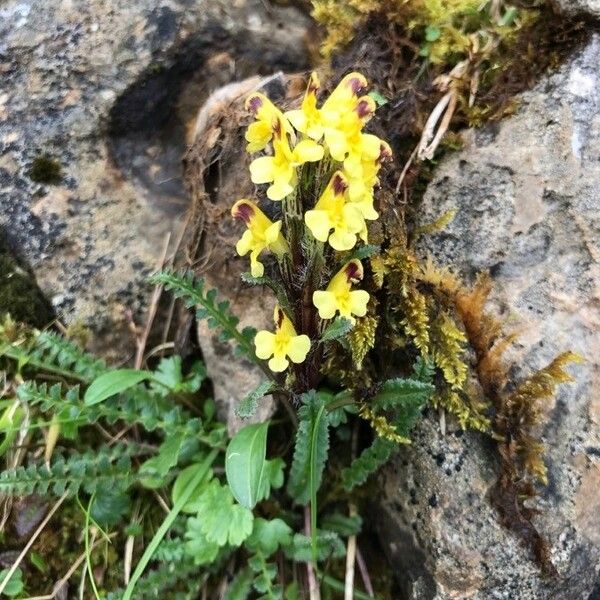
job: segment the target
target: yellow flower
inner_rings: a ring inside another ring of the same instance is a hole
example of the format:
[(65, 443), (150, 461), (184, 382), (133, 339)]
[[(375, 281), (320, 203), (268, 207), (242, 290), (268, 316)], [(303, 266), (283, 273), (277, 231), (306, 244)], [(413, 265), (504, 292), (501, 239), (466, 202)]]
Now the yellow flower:
[(278, 117), (274, 122), (273, 133), (273, 156), (265, 156), (255, 159), (250, 165), (251, 181), (256, 184), (271, 183), (267, 191), (267, 197), (272, 200), (281, 200), (292, 192), (297, 181), (296, 174), (296, 168), (304, 163), (318, 161), (323, 157), (323, 147), (312, 140), (302, 140), (292, 150), (289, 145), (288, 139), (284, 129), (284, 124), (282, 119)]
[(250, 95), (246, 100), (245, 107), (254, 114), (256, 121), (249, 126), (245, 135), (245, 139), (249, 142), (246, 149), (248, 153), (256, 152), (264, 149), (271, 140), (273, 135), (273, 123), (280, 118), (287, 133), (293, 134), (293, 131), (289, 123), (285, 119), (281, 111), (263, 94), (257, 92)]
[(354, 171), (344, 171), (348, 184), (347, 199), (358, 207), (362, 215), (365, 220), (375, 220), (379, 216), (374, 207), (373, 189), (379, 182), (377, 175), (381, 167), (382, 162), (386, 160), (391, 159), (392, 153), (390, 146), (384, 141), (380, 139), (380, 148), (379, 155), (375, 161), (363, 160), (359, 174)]
[(270, 359), (268, 364), (270, 369), (275, 372), (282, 372), (289, 366), (288, 358), (294, 363), (303, 363), (310, 349), (311, 344), (308, 336), (304, 334), (298, 335), (291, 321), (279, 306), (275, 306), (274, 319), (276, 327), (275, 334), (265, 330), (257, 332), (255, 339), (256, 354), (258, 358), (265, 360)]
[(289, 250), (287, 243), (281, 232), (282, 221), (273, 222), (262, 212), (253, 201), (242, 199), (235, 203), (231, 210), (231, 214), (235, 218), (243, 221), (248, 226), (241, 239), (237, 242), (236, 249), (239, 255), (243, 256), (250, 252), (251, 270), (252, 277), (261, 277), (264, 273), (264, 265), (258, 261), (258, 257), (263, 250), (269, 249), (280, 257)]
[(323, 104), (321, 111), (322, 118), (325, 122), (336, 126), (340, 118), (351, 113), (355, 110), (358, 100), (358, 93), (367, 87), (367, 80), (361, 73), (353, 72), (345, 76)]
[(363, 277), (363, 269), (362, 264), (358, 259), (353, 259), (346, 264), (331, 280), (326, 290), (318, 290), (313, 293), (313, 304), (318, 309), (319, 315), (322, 319), (332, 319), (337, 312), (343, 317), (354, 323), (355, 319), (353, 315), (361, 317), (366, 314), (369, 295), (365, 290), (351, 290), (351, 285), (361, 281)]
[(341, 172), (337, 171), (333, 175), (327, 187), (319, 199), (314, 209), (307, 211), (305, 215), (305, 223), (315, 238), (322, 242), (328, 242), (335, 250), (342, 251), (351, 249), (356, 244), (356, 236), (365, 229), (365, 223), (358, 207), (351, 203), (346, 202), (345, 195), (348, 185), (347, 180)]
[(320, 85), (317, 74), (313, 72), (310, 77), (304, 97), (301, 105), (301, 109), (288, 111), (284, 114), (296, 130), (317, 141), (323, 137), (324, 127), (320, 110), (317, 107), (317, 99), (316, 95)]

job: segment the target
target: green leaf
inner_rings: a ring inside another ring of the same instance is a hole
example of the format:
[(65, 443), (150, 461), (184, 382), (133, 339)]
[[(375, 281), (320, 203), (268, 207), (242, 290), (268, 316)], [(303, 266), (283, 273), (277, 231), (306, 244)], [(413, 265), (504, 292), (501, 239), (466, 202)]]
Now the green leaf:
[[(345, 546), (339, 536), (335, 532), (317, 530), (317, 554), (319, 562), (332, 558), (339, 558), (344, 556), (346, 552)], [(311, 538), (302, 534), (297, 533), (293, 536), (291, 544), (284, 547), (285, 554), (291, 560), (298, 562), (310, 562), (312, 559), (312, 543)]]
[(292, 541), (292, 530), (282, 519), (276, 518), (271, 520), (267, 520), (260, 518), (255, 518), (252, 533), (245, 541), (245, 546), (252, 552), (261, 552), (265, 557), (269, 557), (277, 550), (279, 546), (288, 546)]
[(149, 488), (153, 488), (162, 487), (164, 479), (171, 469), (176, 465), (184, 442), (187, 438), (186, 434), (180, 433), (167, 438), (160, 447), (157, 456), (145, 461), (140, 467), (140, 474), (147, 477), (142, 481), (143, 485)]
[(383, 106), (389, 102), (387, 98), (377, 90), (371, 90), (368, 94), (368, 96), (372, 98), (376, 103), (378, 107)]
[(277, 389), (277, 385), (271, 381), (266, 380), (262, 382), (243, 399), (235, 410), (237, 415), (242, 418), (247, 418), (252, 416), (256, 412), (258, 405), (258, 400)]
[(311, 465), (313, 469), (313, 476), (312, 480), (315, 487), (319, 487), (329, 448), (328, 421), (326, 417), (324, 400), (313, 391), (303, 395), (304, 406), (298, 410), (299, 423), (296, 438), (293, 461), (291, 466), (288, 484), (288, 492), (297, 503), (305, 505), (309, 502), (311, 494)]
[(200, 387), (206, 376), (206, 370), (202, 362), (195, 362), (188, 376), (184, 377), (182, 370), (182, 360), (181, 356), (176, 355), (161, 360), (153, 376), (152, 388), (163, 395), (168, 389), (173, 393), (192, 393), (197, 391)]
[(258, 501), (264, 500), (269, 498), (271, 492), (271, 488), (278, 489), (283, 486), (284, 478), (284, 470), (285, 464), (282, 458), (277, 458), (265, 461), (265, 466), (260, 488), (259, 493)]
[(370, 475), (376, 471), (389, 460), (393, 453), (399, 448), (398, 444), (386, 439), (380, 437), (376, 437), (371, 446), (367, 448), (353, 461), (349, 467), (342, 470), (342, 483), (345, 490), (350, 491), (355, 487), (364, 483)]
[(94, 496), (91, 508), (91, 516), (93, 520), (103, 527), (111, 527), (122, 521), (128, 513), (130, 508), (130, 499), (127, 493), (107, 486), (99, 488)]
[(338, 317), (326, 328), (321, 337), (321, 341), (332, 341), (340, 338), (346, 335), (353, 327), (353, 323), (348, 319), (342, 317)]
[(435, 42), (440, 38), (441, 34), (441, 30), (435, 26), (431, 25), (426, 27), (425, 32), (425, 37), (426, 41), (431, 42)]
[[(15, 597), (21, 594), (24, 589), (24, 584), (22, 579), (23, 573), (21, 569), (17, 568), (12, 575), (9, 581), (4, 587), (2, 594), (8, 597)], [(0, 573), (0, 585), (4, 583), (4, 581), (8, 575), (10, 569), (3, 569)]]
[(499, 26), (503, 27), (512, 25), (517, 17), (519, 13), (518, 8), (510, 6), (512, 7), (507, 7), (506, 11), (498, 23)]
[(107, 372), (101, 375), (94, 380), (85, 392), (84, 399), (85, 405), (90, 406), (99, 403), (139, 383), (152, 377), (151, 372), (132, 369), (120, 369)]
[[(204, 470), (204, 465), (200, 462), (186, 467), (177, 477), (174, 482), (171, 495), (173, 504), (176, 504), (184, 491), (199, 471)], [(209, 469), (205, 474), (193, 491), (191, 491), (188, 502), (182, 507), (182, 512), (189, 514), (194, 514), (198, 512), (198, 505), (197, 501), (208, 481), (212, 479), (213, 471)]]
[(232, 493), (235, 498), (241, 505), (251, 509), (255, 506), (258, 501), (264, 475), (266, 452), (266, 444), (269, 422), (245, 426), (232, 438), (227, 447), (225, 465), (227, 480)]
[(362, 521), (361, 517), (357, 515), (353, 516), (348, 516), (337, 512), (326, 516), (321, 519), (321, 527), (326, 530), (331, 531), (346, 537), (359, 534), (362, 526)]
[(35, 566), (41, 573), (45, 573), (48, 569), (48, 565), (42, 556), (38, 552), (32, 551), (29, 555), (29, 559), (33, 566)]
[(385, 381), (377, 393), (371, 400), (371, 407), (375, 410), (392, 410), (394, 415), (394, 424), (398, 433), (404, 437), (408, 437), (410, 431), (420, 416), (423, 407), (434, 390), (434, 385), (414, 379), (404, 379), (398, 378)]
[(234, 578), (229, 585), (223, 597), (223, 600), (246, 600), (250, 594), (252, 586), (252, 582), (254, 577), (253, 571), (248, 567), (240, 571)]
[(0, 441), (0, 458), (11, 446), (13, 441), (19, 432), (19, 428), (24, 418), (25, 414), (22, 408), (21, 408), (19, 400), (14, 400), (4, 411), (0, 419), (0, 434), (4, 433), (4, 439)]
[(251, 533), (253, 524), (253, 516), (250, 510), (240, 505), (235, 503), (229, 487), (221, 485), (218, 480), (213, 479), (206, 487), (198, 498), (198, 517), (201, 522), (200, 527), (207, 540), (223, 546), (227, 543), (237, 548)]
[(294, 581), (286, 587), (284, 596), (284, 600), (300, 600), (299, 589), (298, 581)]
[(185, 549), (186, 554), (194, 559), (195, 564), (199, 565), (212, 563), (217, 556), (220, 547), (218, 544), (207, 539), (202, 526), (202, 518), (191, 517), (187, 521), (187, 525), (185, 535), (186, 540)]

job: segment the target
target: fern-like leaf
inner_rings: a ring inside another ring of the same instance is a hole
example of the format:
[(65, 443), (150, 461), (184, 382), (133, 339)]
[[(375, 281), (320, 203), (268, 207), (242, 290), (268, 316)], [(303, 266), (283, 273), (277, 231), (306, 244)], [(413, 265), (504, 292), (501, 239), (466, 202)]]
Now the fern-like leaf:
[(309, 502), (311, 494), (311, 459), (313, 464), (313, 481), (317, 489), (320, 485), (322, 476), (329, 449), (329, 424), (325, 412), (324, 400), (312, 391), (302, 396), (304, 404), (298, 411), (299, 423), (297, 432), (293, 459), (288, 484), (288, 491), (297, 503), (305, 505)]
[(399, 447), (396, 443), (381, 437), (376, 437), (370, 447), (366, 448), (359, 457), (354, 460), (351, 465), (342, 471), (342, 482), (345, 490), (350, 491), (355, 487), (363, 484), (369, 476), (376, 472), (379, 468), (387, 462)]
[(172, 291), (175, 296), (183, 300), (188, 308), (197, 307), (196, 316), (200, 319), (206, 319), (210, 327), (220, 329), (222, 341), (233, 340), (239, 349), (253, 362), (257, 362), (252, 343), (256, 331), (252, 328), (246, 328), (242, 331), (238, 330), (239, 319), (231, 313), (229, 301), (225, 300), (217, 302), (217, 291), (213, 289), (206, 290), (204, 280), (200, 278), (195, 279), (191, 273), (178, 273), (171, 271), (162, 271), (151, 278), (151, 283), (164, 285), (166, 289)]

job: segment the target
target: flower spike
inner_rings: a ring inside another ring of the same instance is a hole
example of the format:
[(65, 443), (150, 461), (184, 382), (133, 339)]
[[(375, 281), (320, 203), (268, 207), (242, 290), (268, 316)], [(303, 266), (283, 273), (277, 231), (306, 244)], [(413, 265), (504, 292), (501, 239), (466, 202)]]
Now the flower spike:
[(291, 321), (279, 306), (275, 306), (274, 319), (276, 328), (275, 333), (264, 330), (259, 331), (255, 337), (256, 356), (264, 360), (270, 359), (268, 363), (270, 369), (275, 372), (282, 372), (288, 367), (290, 359), (293, 363), (301, 363), (305, 360), (311, 345), (310, 338), (306, 334), (298, 335)]
[(242, 237), (237, 243), (236, 250), (239, 255), (243, 256), (250, 252), (251, 268), (252, 277), (261, 277), (264, 273), (264, 266), (257, 258), (264, 249), (271, 249), (279, 258), (288, 251), (288, 245), (281, 232), (282, 221), (272, 222), (253, 201), (242, 199), (235, 203), (231, 210), (233, 217), (244, 222), (247, 228)]
[(256, 121), (249, 126), (245, 134), (245, 139), (249, 142), (246, 149), (248, 153), (253, 153), (264, 149), (272, 139), (273, 135), (273, 122), (280, 118), (287, 133), (293, 134), (293, 131), (289, 123), (284, 117), (282, 112), (263, 94), (256, 92), (246, 98), (245, 108), (254, 114)]
[(319, 315), (322, 319), (331, 319), (337, 313), (355, 323), (355, 316), (361, 317), (366, 314), (369, 295), (366, 290), (351, 290), (352, 285), (360, 282), (363, 277), (363, 265), (358, 259), (353, 259), (346, 264), (331, 280), (326, 289), (313, 292), (313, 304), (318, 309)]

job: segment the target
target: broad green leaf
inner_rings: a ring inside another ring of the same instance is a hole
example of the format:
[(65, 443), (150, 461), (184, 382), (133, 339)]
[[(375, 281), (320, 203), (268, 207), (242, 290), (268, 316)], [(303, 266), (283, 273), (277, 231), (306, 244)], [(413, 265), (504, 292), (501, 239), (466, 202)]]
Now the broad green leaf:
[(171, 436), (166, 439), (160, 447), (157, 456), (146, 461), (140, 466), (140, 475), (148, 475), (142, 481), (143, 485), (150, 488), (162, 487), (164, 478), (177, 463), (183, 444), (186, 439), (185, 433), (180, 433)]
[[(24, 584), (22, 579), (23, 573), (21, 569), (17, 568), (4, 588), (2, 595), (12, 598), (20, 595), (24, 589)], [(0, 573), (0, 585), (3, 584), (5, 579), (9, 573), (9, 569), (3, 569)]]
[(228, 544), (232, 546), (238, 546), (251, 534), (253, 523), (253, 516), (250, 510), (234, 502), (234, 499), (228, 486), (222, 486), (218, 480), (213, 479), (205, 488), (197, 499), (198, 511), (198, 518), (201, 522), (200, 527), (207, 540), (222, 546)]
[(252, 552), (256, 552), (260, 551), (265, 557), (269, 557), (277, 550), (279, 546), (288, 546), (292, 540), (292, 530), (282, 519), (276, 518), (271, 520), (267, 520), (260, 518), (255, 518), (252, 533), (245, 541), (245, 546)]
[(202, 522), (200, 518), (190, 517), (187, 522), (187, 526), (185, 534), (186, 541), (185, 548), (185, 552), (194, 559), (195, 564), (199, 565), (212, 563), (215, 559), (219, 551), (219, 546), (217, 543), (208, 541), (202, 528)]
[(235, 411), (238, 416), (242, 418), (247, 418), (252, 416), (256, 412), (258, 405), (258, 400), (277, 389), (276, 383), (266, 380), (262, 382), (243, 399), (238, 406)]
[(91, 508), (91, 516), (93, 520), (103, 527), (111, 527), (117, 524), (128, 514), (130, 507), (130, 500), (129, 495), (121, 490), (112, 488), (108, 487), (100, 487), (95, 494)]
[(226, 452), (225, 466), (227, 479), (232, 493), (236, 500), (243, 506), (252, 509), (258, 501), (265, 469), (266, 446), (267, 434), (269, 423), (265, 422), (246, 426), (237, 433), (229, 443)]
[(193, 393), (199, 389), (206, 376), (206, 371), (204, 365), (200, 362), (196, 362), (189, 373), (185, 378), (182, 372), (182, 360), (180, 356), (176, 355), (161, 360), (153, 376), (152, 388), (163, 395), (169, 390), (174, 393)]
[(84, 403), (89, 406), (99, 403), (114, 395), (124, 391), (129, 388), (139, 383), (152, 377), (152, 373), (134, 369), (119, 369), (110, 371), (101, 375), (94, 380), (85, 392), (84, 399)]
[[(204, 468), (203, 463), (199, 462), (185, 468), (177, 477), (174, 482), (171, 495), (173, 504), (176, 504), (190, 481), (192, 481), (197, 473)], [(198, 505), (197, 501), (207, 482), (212, 479), (213, 473), (210, 468), (203, 478), (192, 492), (188, 501), (182, 509), (182, 512), (189, 514), (194, 514), (198, 512)]]

